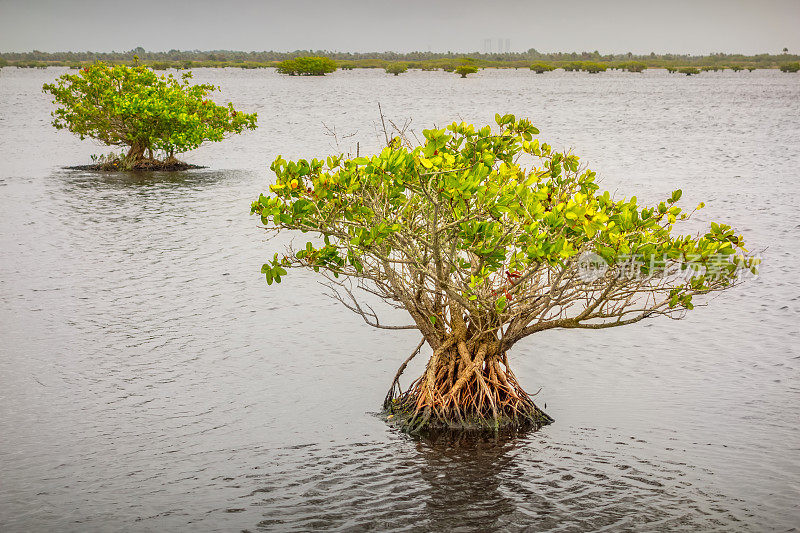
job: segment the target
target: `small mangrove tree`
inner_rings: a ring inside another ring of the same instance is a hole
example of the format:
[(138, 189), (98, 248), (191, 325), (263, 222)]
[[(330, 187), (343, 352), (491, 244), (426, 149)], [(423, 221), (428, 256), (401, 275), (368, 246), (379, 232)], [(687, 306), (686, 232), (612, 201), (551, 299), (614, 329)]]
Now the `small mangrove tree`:
[(298, 58), (282, 61), (277, 66), (277, 72), (290, 75), (321, 76), (336, 71), (338, 65), (332, 59), (325, 57), (298, 57)]
[(407, 72), (408, 68), (407, 64), (399, 62), (390, 63), (385, 69), (385, 72), (398, 76), (399, 74)]
[(128, 148), (126, 153), (103, 157), (99, 169), (178, 169), (190, 166), (177, 160), (174, 155), (194, 149), (207, 141), (221, 141), (228, 135), (256, 128), (257, 115), (238, 112), (229, 102), (226, 106), (216, 104), (209, 99), (209, 95), (220, 88), (209, 84), (191, 84), (191, 72), (185, 72), (179, 78), (172, 75), (159, 75), (146, 66), (109, 65), (98, 62), (79, 70), (78, 74), (64, 74), (53, 83), (43, 84), (43, 92), (51, 94), (58, 107), (52, 114), (54, 127), (78, 134), (80, 139), (93, 138), (107, 145)]
[(538, 74), (551, 71), (555, 69), (555, 67), (547, 63), (541, 62), (536, 62), (530, 65), (530, 69)]
[(478, 68), (472, 65), (460, 65), (455, 68), (455, 73), (459, 74), (461, 78), (466, 78), (468, 74), (473, 74), (478, 72)]

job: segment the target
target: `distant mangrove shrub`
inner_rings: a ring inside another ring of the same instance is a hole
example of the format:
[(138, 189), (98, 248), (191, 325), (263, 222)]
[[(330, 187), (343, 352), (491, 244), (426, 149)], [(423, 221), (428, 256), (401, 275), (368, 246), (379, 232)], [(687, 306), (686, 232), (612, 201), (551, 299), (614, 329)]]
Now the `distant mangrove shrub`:
[(638, 73), (641, 72), (647, 68), (647, 66), (645, 63), (637, 61), (630, 61), (628, 62), (624, 62), (617, 65), (617, 69), (618, 68), (625, 71)]
[(390, 63), (385, 69), (386, 73), (394, 74), (396, 76), (402, 73), (407, 72), (408, 68), (405, 63)]
[(326, 57), (300, 57), (294, 59), (286, 60), (279, 63), (276, 70), (281, 74), (296, 75), (321, 76), (333, 72), (337, 69), (336, 63), (332, 60)]
[(688, 76), (697, 74), (701, 73), (699, 69), (694, 67), (683, 67), (678, 69), (678, 72), (684, 74)]
[(536, 62), (530, 65), (530, 70), (534, 71), (538, 74), (554, 70), (556, 68), (549, 64), (542, 62)]
[(586, 61), (576, 61), (565, 64), (563, 68), (566, 71), (584, 71), (590, 73), (596, 73), (606, 71), (608, 67), (606, 64), (594, 62)]
[(44, 69), (48, 67), (48, 64), (42, 61), (16, 61), (13, 65), (19, 68), (37, 68)]
[(468, 74), (473, 74), (478, 72), (478, 68), (474, 66), (470, 65), (461, 65), (455, 68), (455, 72), (461, 76), (461, 78), (466, 78)]
[[(218, 105), (208, 99), (208, 95), (220, 88), (207, 84), (190, 84), (191, 72), (186, 72), (178, 78), (172, 75), (159, 75), (145, 66), (108, 65), (98, 62), (80, 70), (78, 74), (64, 74), (53, 83), (43, 84), (43, 92), (51, 94), (58, 107), (52, 114), (54, 126), (58, 129), (67, 129), (83, 138), (90, 137), (110, 146), (128, 147), (127, 155), (105, 162), (104, 167), (133, 169), (172, 168), (180, 165), (173, 154), (195, 149), (206, 141), (221, 141), (227, 134), (237, 134), (246, 129), (255, 129), (257, 116), (236, 111), (230, 103), (226, 106)], [(164, 159), (156, 159), (154, 151), (163, 151)]]
[(267, 65), (258, 62), (248, 61), (241, 61), (239, 62), (235, 62), (230, 66), (243, 69), (253, 69), (266, 68)]
[(589, 73), (596, 73), (603, 72), (607, 70), (607, 65), (601, 63), (591, 62), (584, 62), (582, 66), (582, 70)]
[(800, 69), (800, 62), (793, 62), (795, 63), (790, 63), (784, 64), (780, 66), (780, 70), (783, 72), (791, 73), (798, 72)]

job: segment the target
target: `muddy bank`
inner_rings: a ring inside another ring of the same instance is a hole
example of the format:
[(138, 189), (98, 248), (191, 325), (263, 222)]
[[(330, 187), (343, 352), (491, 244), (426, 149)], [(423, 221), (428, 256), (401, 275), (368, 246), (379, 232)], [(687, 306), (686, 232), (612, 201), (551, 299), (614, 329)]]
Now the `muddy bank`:
[(95, 171), (181, 171), (208, 168), (204, 166), (195, 165), (179, 161), (160, 162), (158, 161), (149, 161), (137, 164), (131, 167), (127, 167), (116, 162), (110, 163), (68, 166), (62, 168), (72, 170)]

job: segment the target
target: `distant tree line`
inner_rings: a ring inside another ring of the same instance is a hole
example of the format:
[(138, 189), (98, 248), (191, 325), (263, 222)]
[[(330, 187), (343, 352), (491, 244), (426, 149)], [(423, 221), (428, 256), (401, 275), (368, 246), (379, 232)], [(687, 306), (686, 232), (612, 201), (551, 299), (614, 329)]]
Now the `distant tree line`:
[[(144, 63), (156, 69), (206, 67), (227, 67), (254, 68), (275, 67), (281, 62), (302, 57), (326, 57), (334, 60), (339, 68), (386, 68), (393, 62), (404, 62), (408, 68), (455, 70), (466, 61), (477, 67), (530, 68), (531, 64), (548, 66), (569, 69), (577, 64), (591, 64), (636, 71), (646, 68), (681, 68), (692, 67), (708, 70), (731, 68), (735, 70), (761, 68), (779, 68), (784, 65), (800, 61), (800, 56), (787, 53), (750, 55), (718, 53), (706, 55), (658, 54), (637, 55), (629, 52), (624, 54), (602, 54), (598, 52), (544, 53), (532, 48), (524, 52), (489, 53), (419, 52), (369, 52), (361, 53), (320, 50), (297, 50), (292, 52), (256, 51), (249, 52), (224, 50), (202, 51), (198, 50), (154, 52), (138, 48), (123, 52), (44, 52), (36, 50), (29, 52), (0, 52), (0, 65), (27, 67), (68, 66), (79, 67), (98, 60), (111, 64), (131, 64), (136, 55)], [(596, 66), (599, 72), (605, 69)]]

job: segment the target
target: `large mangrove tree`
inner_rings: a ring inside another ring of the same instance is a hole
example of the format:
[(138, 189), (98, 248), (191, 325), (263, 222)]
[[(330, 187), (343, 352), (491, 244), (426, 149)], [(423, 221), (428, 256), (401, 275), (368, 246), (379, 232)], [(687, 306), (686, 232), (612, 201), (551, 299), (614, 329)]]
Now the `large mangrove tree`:
[[(676, 227), (693, 215), (678, 206), (681, 190), (654, 206), (641, 206), (636, 198), (615, 198), (599, 189), (594, 172), (581, 166), (575, 154), (559, 152), (533, 138), (539, 132), (528, 120), (496, 115), (497, 129), (454, 123), (445, 129), (423, 130), (424, 144), (416, 147), (399, 136), (389, 140), (385, 149), (370, 157), (348, 158), (342, 155), (291, 162), (278, 157), (271, 166), (277, 181), (251, 205), (268, 231), (298, 230), (318, 237), (274, 255), (262, 268), (268, 283), (279, 282), (289, 268), (307, 268), (327, 277), (337, 299), (375, 328), (418, 330), (424, 342), (432, 349), (425, 371), (405, 390), (400, 390), (397, 379), (408, 361), (401, 366), (383, 405), (404, 429), (414, 431), (437, 428), (504, 428), (537, 427), (552, 420), (534, 404), (511, 369), (508, 353), (522, 338), (554, 328), (599, 329), (629, 325), (658, 315), (679, 318), (694, 306), (694, 297), (732, 287), (746, 269), (755, 271), (758, 261), (746, 253), (742, 238), (726, 225), (712, 223), (707, 232), (695, 235), (678, 234)], [(369, 303), (375, 296), (408, 312), (408, 324), (387, 324)]]

